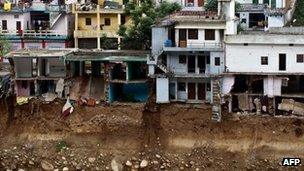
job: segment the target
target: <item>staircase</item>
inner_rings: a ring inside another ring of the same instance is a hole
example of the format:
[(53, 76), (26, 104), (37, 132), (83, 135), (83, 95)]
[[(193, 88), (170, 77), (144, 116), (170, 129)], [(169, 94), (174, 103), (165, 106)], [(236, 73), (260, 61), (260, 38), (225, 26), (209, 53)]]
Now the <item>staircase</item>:
[(168, 66), (165, 66), (160, 60), (159, 62), (158, 60), (157, 65), (164, 73), (165, 71), (165, 74), (172, 74), (172, 72), (166, 67)]
[(221, 98), (220, 94), (221, 96), (220, 87), (220, 82), (217, 77), (212, 84), (213, 95), (213, 99), (212, 114), (212, 120), (218, 122), (222, 121), (221, 120)]
[(59, 19), (61, 17), (62, 13), (63, 12), (51, 12), (49, 13), (50, 17), (50, 28), (52, 28)]

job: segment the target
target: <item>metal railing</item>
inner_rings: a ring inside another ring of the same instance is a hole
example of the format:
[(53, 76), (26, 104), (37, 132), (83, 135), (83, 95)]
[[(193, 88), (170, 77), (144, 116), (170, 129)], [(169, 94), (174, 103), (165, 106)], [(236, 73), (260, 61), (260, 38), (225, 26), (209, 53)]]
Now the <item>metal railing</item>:
[(95, 38), (96, 37), (101, 37), (105, 35), (108, 37), (118, 37), (118, 36), (117, 32), (113, 31), (100, 30), (96, 30), (92, 29), (93, 30), (75, 30), (74, 33), (74, 37), (78, 37), (83, 38), (87, 37), (87, 38), (91, 37)]
[(0, 30), (0, 36), (4, 36), (8, 37), (12, 36), (21, 37), (53, 37), (68, 36), (68, 31), (66, 30)]
[(125, 5), (118, 5), (114, 8), (113, 8), (110, 6), (105, 5), (91, 4), (73, 4), (73, 11), (76, 12), (98, 13), (117, 12), (123, 12), (124, 6)]
[(192, 48), (190, 49), (194, 48), (192, 49), (208, 48), (223, 48), (223, 43), (217, 42), (202, 42), (196, 43), (192, 42), (188, 42), (184, 45), (186, 46), (172, 46), (170, 47), (169, 45), (169, 47), (164, 44), (164, 46), (162, 47), (167, 48)]

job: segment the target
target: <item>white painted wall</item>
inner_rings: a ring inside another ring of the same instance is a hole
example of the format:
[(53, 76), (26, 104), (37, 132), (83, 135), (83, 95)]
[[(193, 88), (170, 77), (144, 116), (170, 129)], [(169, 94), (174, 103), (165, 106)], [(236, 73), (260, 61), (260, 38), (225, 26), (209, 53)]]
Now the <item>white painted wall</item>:
[[(242, 44), (226, 44), (226, 60), (227, 72), (253, 72), (276, 73), (293, 73), (297, 72), (300, 73), (304, 73), (304, 63), (296, 63), (296, 54), (304, 54), (304, 45), (287, 46), (289, 45), (259, 45), (249, 44), (247, 47)], [(286, 71), (279, 71), (279, 53), (286, 53)], [(261, 56), (268, 56), (268, 65), (261, 65)]]
[[(223, 73), (224, 69), (224, 53), (222, 52), (210, 52), (210, 74), (216, 75), (219, 74)], [(215, 63), (215, 59), (216, 57), (220, 57), (220, 66), (216, 66)]]
[[(217, 43), (221, 43), (222, 39), (220, 36), (220, 31), (219, 29), (215, 29), (215, 40), (205, 40), (205, 29), (198, 29), (198, 39), (189, 39), (188, 36), (188, 29), (187, 32), (186, 36), (187, 40), (187, 47), (198, 48), (198, 47), (207, 46), (211, 46)], [(179, 43), (179, 29), (181, 28), (177, 28), (176, 30), (175, 28), (175, 44), (178, 45)], [(196, 27), (188, 27), (190, 28), (197, 29)], [(211, 27), (210, 29), (212, 29)]]
[(16, 23), (17, 21), (21, 21), (21, 29), (23, 30), (27, 29), (27, 23), (28, 21), (29, 29), (31, 29), (30, 14), (29, 12), (25, 13), (2, 13), (4, 12), (0, 13), (0, 31), (2, 28), (2, 20), (7, 20), (7, 30), (16, 30)]
[(223, 76), (221, 88), (221, 92), (224, 96), (225, 95), (229, 94), (231, 90), (233, 85), (234, 85), (235, 79), (236, 78), (232, 75), (226, 75), (224, 78)]
[(269, 97), (279, 96), (281, 95), (282, 79), (282, 78), (277, 77), (273, 76), (269, 76), (265, 78), (264, 78), (263, 82), (264, 86), (263, 85), (264, 89), (264, 95), (267, 95)]
[(283, 22), (285, 21), (284, 16), (279, 16), (280, 15), (276, 16), (268, 16), (268, 28), (273, 27), (283, 27), (285, 23)]
[(156, 102), (159, 103), (168, 103), (169, 101), (169, 79), (167, 78), (156, 78)]

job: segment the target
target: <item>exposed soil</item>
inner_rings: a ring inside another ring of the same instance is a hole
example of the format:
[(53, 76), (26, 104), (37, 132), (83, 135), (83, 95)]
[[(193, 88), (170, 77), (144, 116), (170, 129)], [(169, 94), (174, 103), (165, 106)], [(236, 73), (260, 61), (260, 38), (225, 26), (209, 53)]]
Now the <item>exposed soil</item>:
[[(27, 104), (15, 107), (15, 115), (10, 126), (1, 132), (0, 143), (0, 170), (21, 168), (25, 170), (42, 170), (41, 164), (46, 162), (55, 168), (62, 170), (65, 166), (71, 170), (110, 170), (116, 167), (125, 170), (235, 170), (284, 170), (289, 169), (281, 166), (282, 157), (304, 157), (304, 120), (297, 118), (288, 118), (268, 116), (225, 114), (223, 122), (217, 123), (211, 121), (211, 110), (209, 105), (168, 104), (159, 106), (159, 111), (154, 113), (145, 110), (144, 104), (127, 104), (101, 105), (94, 107), (76, 107), (74, 112), (65, 119), (59, 117), (64, 101), (56, 100), (49, 105), (37, 100), (32, 100)], [(303, 166), (290, 168), (290, 170), (303, 170)]]

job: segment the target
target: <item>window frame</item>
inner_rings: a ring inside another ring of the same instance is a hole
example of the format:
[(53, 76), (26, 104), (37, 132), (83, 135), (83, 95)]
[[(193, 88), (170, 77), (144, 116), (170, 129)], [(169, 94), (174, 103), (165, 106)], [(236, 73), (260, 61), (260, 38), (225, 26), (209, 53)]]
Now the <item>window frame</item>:
[(188, 29), (188, 39), (191, 40), (198, 40), (198, 29)]
[(109, 18), (104, 18), (104, 25), (106, 26), (110, 26), (111, 24), (111, 19)]
[(89, 18), (85, 18), (85, 25), (88, 26), (92, 25), (92, 19), (88, 17)]
[(261, 59), (261, 65), (268, 65), (269, 63), (268, 56), (261, 56), (260, 61)]
[(220, 66), (221, 65), (221, 61), (220, 57), (214, 57), (214, 65), (216, 66)]
[(178, 82), (177, 85), (177, 90), (180, 91), (186, 91), (186, 82)]
[[(205, 35), (204, 36), (205, 40), (213, 41), (216, 40), (215, 31), (215, 29), (205, 29)], [(210, 35), (211, 31), (213, 33), (211, 37), (209, 37), (211, 34)]]
[(187, 56), (185, 55), (180, 55), (178, 56), (179, 60), (179, 63), (182, 64), (187, 64)]
[[(297, 54), (296, 57), (296, 62), (299, 63), (304, 63), (304, 54)], [(300, 60), (299, 61), (299, 59), (300, 59)]]

